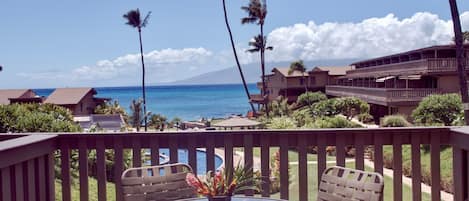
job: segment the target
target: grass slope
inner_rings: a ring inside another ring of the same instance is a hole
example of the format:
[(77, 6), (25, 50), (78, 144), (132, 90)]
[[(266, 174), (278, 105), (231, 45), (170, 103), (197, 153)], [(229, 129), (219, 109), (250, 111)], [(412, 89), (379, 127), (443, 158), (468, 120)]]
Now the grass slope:
[[(453, 163), (452, 156), (452, 148), (444, 148), (440, 153), (440, 162), (441, 186), (444, 190), (448, 192), (452, 192), (452, 179), (453, 181), (452, 174)], [(422, 146), (421, 151), (421, 163), (422, 181), (427, 184), (431, 185), (431, 171), (430, 150), (425, 150)], [(403, 174), (410, 177), (411, 175), (411, 166), (412, 162), (411, 159), (411, 149), (410, 145), (403, 145), (402, 148)], [(383, 150), (385, 167), (392, 168), (392, 156), (393, 158), (392, 146), (384, 146)]]

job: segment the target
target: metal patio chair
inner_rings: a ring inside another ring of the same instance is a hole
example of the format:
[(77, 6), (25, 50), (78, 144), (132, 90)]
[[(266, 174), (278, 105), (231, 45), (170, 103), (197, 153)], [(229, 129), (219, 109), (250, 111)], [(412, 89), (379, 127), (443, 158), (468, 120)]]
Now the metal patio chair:
[(167, 201), (188, 198), (192, 198), (196, 196), (194, 189), (186, 183), (186, 176), (188, 173), (192, 173), (192, 168), (186, 164), (176, 163), (176, 164), (131, 168), (124, 171), (122, 175), (122, 188), (123, 196), (125, 201)]
[(319, 201), (380, 201), (383, 195), (384, 182), (383, 178), (379, 173), (362, 171), (343, 167), (334, 166), (325, 170), (321, 177), (321, 180), (319, 185), (318, 200)]

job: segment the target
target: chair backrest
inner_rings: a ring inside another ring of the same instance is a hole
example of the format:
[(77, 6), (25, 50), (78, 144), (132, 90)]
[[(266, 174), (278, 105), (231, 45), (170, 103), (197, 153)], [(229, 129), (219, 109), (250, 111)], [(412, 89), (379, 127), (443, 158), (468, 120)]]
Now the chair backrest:
[(121, 178), (123, 195), (125, 201), (167, 201), (195, 197), (195, 190), (185, 182), (187, 174), (192, 172), (192, 168), (185, 164), (175, 163), (177, 164), (172, 164), (156, 166), (152, 166), (136, 168), (131, 168), (124, 171)]
[(334, 166), (326, 169), (322, 175), (319, 186), (318, 201), (340, 201), (344, 200), (357, 201), (380, 201), (383, 195), (384, 182), (383, 178), (380, 174), (373, 172), (368, 172), (342, 167)]

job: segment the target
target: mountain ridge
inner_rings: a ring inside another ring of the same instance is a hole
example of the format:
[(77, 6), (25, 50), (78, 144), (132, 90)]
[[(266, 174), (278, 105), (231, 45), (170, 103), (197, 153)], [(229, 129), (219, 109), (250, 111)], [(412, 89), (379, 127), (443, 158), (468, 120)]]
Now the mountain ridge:
[[(185, 79), (172, 82), (162, 83), (157, 83), (157, 85), (196, 85), (219, 84), (238, 84), (242, 83), (239, 73), (238, 69), (235, 65), (231, 67), (225, 68), (220, 70), (209, 72), (199, 75)], [(241, 66), (247, 83), (255, 83), (260, 81), (261, 73), (260, 64), (256, 63), (252, 63)], [(346, 66), (358, 59), (338, 59), (336, 60), (326, 60), (304, 61), (306, 67), (307, 65), (307, 70), (310, 70), (314, 67), (319, 66)], [(272, 69), (275, 67), (288, 67), (291, 62), (270, 62), (266, 64), (266, 74), (270, 74)]]

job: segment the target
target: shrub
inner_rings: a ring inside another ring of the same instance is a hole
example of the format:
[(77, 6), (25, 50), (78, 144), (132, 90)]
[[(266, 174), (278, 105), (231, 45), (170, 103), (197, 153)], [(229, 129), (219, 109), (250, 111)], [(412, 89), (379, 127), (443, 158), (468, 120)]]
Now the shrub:
[(281, 96), (277, 99), (279, 100), (275, 100), (269, 103), (269, 110), (270, 108), (269, 114), (271, 117), (275, 117), (286, 116), (290, 115), (292, 111), (289, 105), (288, 104), (287, 99), (282, 96)]
[(71, 113), (68, 109), (58, 106), (47, 104), (42, 104), (40, 105), (35, 103), (33, 104), (22, 104), (0, 105), (0, 132), (11, 132), (15, 133), (28, 132), (75, 132), (80, 130), (80, 128), (73, 120)]
[(369, 106), (367, 103), (360, 99), (355, 97), (346, 97), (342, 98), (338, 98), (336, 106), (339, 111), (349, 119), (350, 119), (359, 114), (364, 113), (368, 113), (369, 111)]
[(167, 118), (164, 116), (160, 114), (154, 114), (150, 116), (149, 120), (148, 125), (155, 128), (157, 130), (163, 131), (167, 122)]
[(426, 97), (421, 101), (416, 109), (412, 113), (412, 117), (416, 123), (427, 125), (425, 124), (441, 123), (447, 126), (453, 125), (459, 117), (462, 117), (463, 110), (461, 99), (458, 94), (443, 94), (441, 95), (431, 95)]
[(381, 127), (407, 127), (412, 125), (407, 121), (405, 117), (401, 115), (389, 115), (384, 117), (381, 123)]
[(373, 116), (368, 113), (363, 113), (358, 115), (358, 119), (360, 122), (367, 123), (372, 123), (374, 119)]
[(273, 129), (292, 129), (297, 127), (297, 122), (291, 118), (287, 117), (273, 117), (268, 125), (268, 128)]
[(313, 119), (310, 114), (310, 109), (306, 108), (308, 109), (303, 109), (294, 111), (292, 114), (292, 118), (297, 122), (297, 126), (300, 127), (304, 126), (305, 124), (313, 122)]
[(317, 119), (311, 124), (305, 125), (305, 127), (312, 128), (358, 128), (362, 127), (361, 125), (357, 124), (346, 119), (342, 117), (338, 116), (334, 117), (325, 117), (318, 119)]
[(328, 99), (316, 103), (312, 106), (310, 111), (312, 116), (318, 117), (327, 116), (334, 116), (340, 113), (340, 112), (337, 107), (337, 100), (335, 99)]
[(300, 95), (297, 100), (297, 105), (298, 107), (309, 106), (313, 105), (314, 103), (322, 101), (327, 100), (327, 96), (321, 92), (307, 92)]

